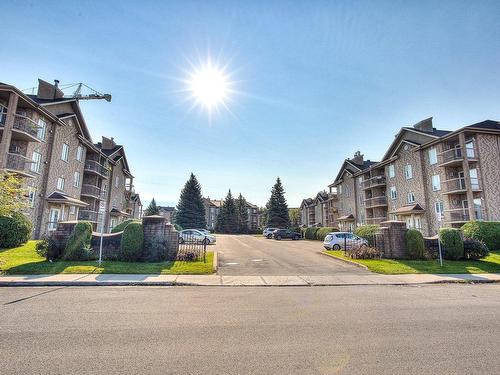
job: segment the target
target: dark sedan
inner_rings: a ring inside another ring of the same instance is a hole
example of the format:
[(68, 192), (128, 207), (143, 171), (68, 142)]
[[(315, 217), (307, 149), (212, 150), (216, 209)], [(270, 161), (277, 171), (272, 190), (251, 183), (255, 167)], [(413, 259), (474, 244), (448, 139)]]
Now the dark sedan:
[(277, 240), (286, 239), (298, 240), (301, 238), (301, 234), (288, 229), (278, 229), (273, 232), (273, 238)]

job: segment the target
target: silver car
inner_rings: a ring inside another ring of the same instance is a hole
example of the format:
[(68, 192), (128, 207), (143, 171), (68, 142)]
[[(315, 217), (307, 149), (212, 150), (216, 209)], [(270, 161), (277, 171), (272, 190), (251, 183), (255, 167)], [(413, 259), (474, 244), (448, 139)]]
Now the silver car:
[(274, 231), (278, 229), (279, 228), (265, 228), (263, 231), (263, 236), (267, 238), (272, 238), (273, 234)]
[(324, 240), (324, 245), (325, 249), (330, 250), (350, 249), (355, 246), (359, 246), (368, 245), (368, 241), (364, 239), (349, 232), (332, 232), (327, 234)]
[(207, 244), (215, 244), (216, 240), (215, 236), (211, 235), (207, 235), (196, 229), (185, 229), (180, 232), (179, 241), (179, 243), (186, 243), (201, 242), (206, 241)]

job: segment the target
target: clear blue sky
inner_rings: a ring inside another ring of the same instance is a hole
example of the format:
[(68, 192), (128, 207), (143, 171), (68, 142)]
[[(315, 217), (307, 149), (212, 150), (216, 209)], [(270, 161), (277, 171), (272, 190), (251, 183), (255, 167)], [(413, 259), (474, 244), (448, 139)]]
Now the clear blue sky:
[[(37, 77), (50, 81), (56, 78), (63, 83), (84, 82), (98, 90), (113, 94), (113, 102), (81, 102), (95, 142), (103, 135), (112, 136), (125, 146), (138, 191), (146, 202), (154, 195), (161, 203), (176, 203), (181, 189), (192, 170), (197, 175), (205, 195), (215, 198), (223, 197), (230, 187), (235, 194), (241, 192), (253, 203), (264, 205), (277, 175), (283, 179), (289, 206), (298, 206), (302, 198), (312, 196), (333, 180), (343, 160), (359, 149), (371, 160), (379, 160), (399, 128), (433, 115), (437, 128), (452, 129), (486, 119), (500, 120), (500, 1), (492, 1), (206, 1), (150, 2), (146, 1), (12, 1), (2, 3), (1, 80), (23, 88), (35, 86)], [(209, 121), (204, 111), (190, 109), (180, 82), (189, 66), (188, 60), (196, 62), (209, 54), (228, 64), (239, 92), (230, 106), (233, 115), (224, 110)]]

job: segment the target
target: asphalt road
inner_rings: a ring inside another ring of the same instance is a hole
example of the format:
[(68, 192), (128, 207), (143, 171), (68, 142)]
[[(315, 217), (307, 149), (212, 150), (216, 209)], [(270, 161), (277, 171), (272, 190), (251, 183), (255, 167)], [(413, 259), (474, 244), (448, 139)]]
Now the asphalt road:
[(0, 288), (0, 361), (2, 374), (236, 374), (500, 374), (500, 285), (447, 285), (417, 287), (378, 286), (374, 287), (77, 287), (53, 288)]
[(267, 239), (261, 236), (243, 235), (217, 235), (217, 244), (212, 248), (219, 253), (219, 274), (224, 275), (276, 275), (280, 276), (301, 275), (331, 275), (342, 272), (358, 274), (369, 272), (365, 270), (320, 254), (323, 249), (321, 242), (301, 240), (297, 241)]

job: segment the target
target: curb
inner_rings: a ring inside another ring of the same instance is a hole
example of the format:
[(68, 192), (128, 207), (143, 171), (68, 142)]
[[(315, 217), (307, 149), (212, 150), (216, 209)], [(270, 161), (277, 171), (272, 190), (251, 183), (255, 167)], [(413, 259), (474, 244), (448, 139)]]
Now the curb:
[[(319, 252), (324, 255), (335, 259), (358, 267), (369, 271), (369, 268), (366, 266), (362, 264), (360, 264), (356, 262), (341, 258), (338, 257), (327, 253), (323, 251)], [(372, 272), (371, 270), (370, 272)]]

